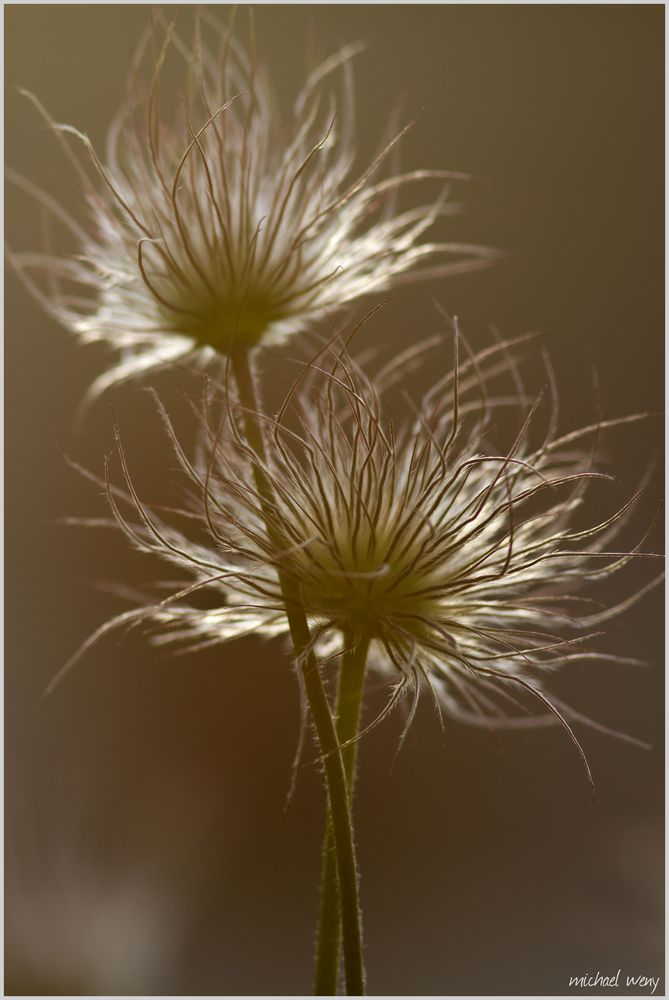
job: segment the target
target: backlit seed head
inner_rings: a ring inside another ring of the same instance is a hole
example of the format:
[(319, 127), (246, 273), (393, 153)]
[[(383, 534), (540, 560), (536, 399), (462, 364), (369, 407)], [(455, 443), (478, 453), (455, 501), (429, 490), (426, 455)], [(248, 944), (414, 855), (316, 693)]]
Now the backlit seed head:
[[(147, 508), (136, 493), (117, 437), (128, 492), (109, 491), (114, 514), (134, 544), (177, 564), (191, 581), (172, 597), (122, 617), (150, 624), (158, 642), (189, 650), (250, 633), (271, 636), (288, 632), (284, 588), (308, 615), (314, 648), (336, 655), (356, 642), (371, 640), (371, 665), (392, 683), (388, 710), (407, 692), (431, 691), (440, 709), (466, 723), (515, 727), (560, 721), (574, 738), (568, 719), (589, 722), (545, 690), (553, 670), (591, 660), (630, 662), (592, 645), (603, 627), (660, 581), (656, 578), (626, 599), (608, 607), (594, 602), (598, 586), (642, 554), (643, 537), (630, 551), (611, 551), (611, 544), (629, 518), (638, 495), (587, 521), (589, 492), (611, 486), (611, 477), (598, 469), (593, 446), (605, 430), (641, 419), (641, 415), (597, 422), (576, 432), (558, 434), (554, 379), (547, 359), (547, 386), (536, 398), (528, 395), (512, 356), (526, 338), (497, 343), (478, 353), (464, 352), (456, 327), (454, 366), (426, 395), (412, 418), (397, 428), (382, 400), (407, 358), (400, 358), (371, 379), (346, 353), (329, 347), (301, 376), (276, 416), (256, 415), (266, 434), (267, 458), (258, 460), (239, 431), (244, 415), (226, 395), (218, 411), (209, 400), (203, 415), (203, 442), (198, 459), (187, 458), (162, 407), (162, 417), (193, 493), (187, 516), (199, 529), (198, 538)], [(503, 448), (494, 448), (495, 425), (515, 412), (518, 426)], [(209, 610), (194, 607), (188, 598), (201, 588), (213, 595)], [(251, 471), (254, 462), (271, 488), (266, 496)], [(542, 707), (541, 715), (527, 713), (532, 699)]]
[[(347, 46), (309, 73), (287, 126), (279, 119), (272, 87), (254, 58), (206, 10), (196, 15), (192, 45), (185, 44), (170, 25), (143, 40), (130, 76), (127, 100), (110, 129), (104, 162), (83, 133), (52, 121), (40, 103), (32, 99), (56, 133), (79, 174), (90, 212), (87, 226), (70, 218), (52, 199), (21, 178), (11, 177), (40, 200), (47, 213), (69, 229), (78, 250), (75, 257), (54, 257), (48, 254), (12, 254), (13, 264), (47, 309), (84, 341), (104, 341), (123, 353), (120, 363), (100, 379), (93, 392), (159, 364), (190, 356), (203, 361), (232, 350), (279, 344), (324, 314), (371, 292), (387, 289), (403, 276), (445, 275), (488, 265), (497, 254), (475, 246), (422, 240), (437, 218), (458, 208), (446, 199), (446, 184), (464, 177), (445, 171), (418, 171), (383, 177), (384, 163), (407, 128), (390, 138), (367, 167), (356, 167), (352, 60), (360, 46)], [(185, 77), (183, 106), (163, 99), (161, 78), (166, 62), (176, 58)], [(429, 203), (399, 211), (395, 202), (399, 189), (432, 180), (440, 185)], [(86, 156), (82, 164), (76, 152), (83, 145)], [(142, 67), (149, 61), (148, 81)]]

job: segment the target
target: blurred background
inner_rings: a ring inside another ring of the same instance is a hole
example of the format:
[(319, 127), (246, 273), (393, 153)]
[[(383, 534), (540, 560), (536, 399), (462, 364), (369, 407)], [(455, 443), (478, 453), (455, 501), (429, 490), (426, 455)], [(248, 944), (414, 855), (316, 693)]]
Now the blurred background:
[[(44, 687), (86, 636), (127, 604), (104, 590), (106, 580), (138, 585), (157, 571), (113, 532), (62, 526), (62, 516), (106, 516), (101, 493), (67, 466), (60, 449), (98, 474), (112, 439), (110, 402), (121, 423), (131, 466), (149, 500), (172, 463), (151, 401), (139, 386), (121, 387), (93, 408), (80, 435), (73, 432), (73, 408), (107, 360), (103, 350), (83, 349), (49, 320), (9, 270), (6, 277), (6, 834), (6, 994), (304, 994), (309, 993), (324, 812), (319, 776), (311, 765), (301, 768), (295, 800), (283, 816), (298, 725), (298, 690), (283, 646), (248, 640), (186, 659), (166, 658), (136, 634), (107, 641), (86, 657), (49, 699), (40, 700)], [(606, 415), (663, 409), (663, 9), (661, 5), (260, 6), (256, 10), (257, 49), (270, 70), (279, 102), (290, 109), (314, 39), (324, 53), (357, 38), (369, 44), (355, 63), (360, 164), (367, 164), (397, 103), (417, 123), (402, 144), (402, 167), (450, 167), (488, 180), (457, 190), (468, 211), (443, 225), (442, 237), (509, 249), (512, 259), (486, 273), (403, 288), (364, 333), (389, 352), (440, 328), (432, 299), (458, 317), (475, 346), (487, 344), (491, 322), (506, 335), (545, 329), (561, 391), (561, 427), (567, 431), (594, 418), (591, 365), (597, 366)], [(391, 774), (401, 719), (379, 726), (362, 742), (357, 828), (370, 993), (374, 994), (564, 994), (574, 974), (663, 975), (663, 600), (655, 591), (617, 625), (603, 645), (648, 661), (649, 668), (579, 667), (560, 679), (559, 694), (588, 715), (651, 742), (648, 753), (580, 728), (598, 789), (594, 809), (576, 752), (559, 729), (493, 736), (451, 723), (443, 736), (427, 698)], [(58, 121), (74, 123), (102, 149), (106, 128), (123, 95), (126, 71), (150, 8), (126, 5), (5, 6), (6, 161), (78, 214), (82, 196), (68, 162), (17, 86), (34, 91)], [(610, 435), (605, 445), (628, 496), (662, 448), (662, 420), (654, 419)], [(40, 212), (11, 186), (6, 193), (7, 236), (15, 249), (41, 248)], [(662, 484), (657, 475), (625, 541), (635, 543), (654, 516)], [(610, 597), (631, 593), (658, 569), (647, 563), (630, 567)], [(176, 370), (153, 379), (169, 404), (188, 375)], [(268, 385), (281, 378), (279, 363), (268, 356), (263, 365)], [(177, 20), (188, 35), (191, 14), (181, 7)], [(383, 695), (369, 695), (369, 719)], [(658, 529), (648, 546), (661, 550)]]

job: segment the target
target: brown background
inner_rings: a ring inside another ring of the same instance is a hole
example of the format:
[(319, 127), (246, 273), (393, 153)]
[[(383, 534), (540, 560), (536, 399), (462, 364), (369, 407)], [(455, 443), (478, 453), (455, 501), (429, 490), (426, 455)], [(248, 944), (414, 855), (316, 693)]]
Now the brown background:
[[(248, 641), (186, 660), (162, 658), (138, 636), (107, 643), (89, 656), (50, 700), (40, 705), (40, 691), (83, 638), (125, 603), (94, 586), (100, 580), (149, 580), (156, 569), (113, 534), (58, 526), (59, 515), (104, 514), (104, 502), (63, 462), (58, 446), (97, 471), (112, 438), (109, 402), (113, 402), (144, 490), (163, 480), (168, 458), (150, 402), (138, 388), (122, 388), (94, 408), (79, 439), (72, 434), (72, 408), (104, 363), (104, 351), (82, 350), (42, 313), (10, 273), (6, 285), (6, 665), (6, 986), (8, 993), (308, 993), (323, 815), (319, 782), (313, 767), (302, 770), (295, 803), (281, 819), (298, 722), (295, 682), (280, 647)], [(361, 162), (372, 153), (397, 96), (419, 121), (403, 147), (403, 165), (462, 169), (489, 179), (490, 188), (466, 190), (471, 209), (443, 233), (510, 249), (514, 260), (492, 272), (399, 290), (368, 335), (389, 350), (436, 328), (432, 297), (460, 316), (474, 343), (484, 344), (491, 320), (506, 334), (545, 328), (561, 384), (564, 429), (592, 418), (589, 365), (596, 360), (608, 414), (662, 408), (663, 357), (663, 8), (659, 6), (317, 6), (257, 8), (258, 43), (283, 102), (293, 101), (310, 35), (326, 49), (361, 37), (370, 47), (356, 62)], [(427, 701), (391, 774), (399, 720), (381, 726), (363, 742), (358, 826), (370, 993), (563, 994), (572, 974), (661, 974), (663, 967), (663, 731), (661, 598), (656, 593), (626, 617), (606, 642), (620, 653), (648, 658), (650, 670), (613, 667), (574, 670), (560, 685), (565, 697), (596, 718), (652, 741), (648, 754), (588, 731), (581, 733), (598, 786), (594, 810), (574, 749), (558, 730), (510, 735), (498, 745), (487, 733), (449, 725), (444, 743)], [(60, 120), (75, 123), (101, 147), (147, 8), (124, 6), (10, 6), (6, 8), (6, 157), (10, 164), (76, 210), (80, 192), (55, 144), (15, 85), (33, 89)], [(613, 436), (607, 444), (628, 493), (661, 447), (661, 420)], [(37, 248), (41, 239), (36, 206), (10, 188), (6, 202), (9, 239), (16, 248)], [(654, 515), (660, 479), (641, 506), (631, 543)], [(631, 568), (617, 593), (628, 593), (649, 577), (649, 565)], [(179, 373), (155, 379), (169, 399)]]

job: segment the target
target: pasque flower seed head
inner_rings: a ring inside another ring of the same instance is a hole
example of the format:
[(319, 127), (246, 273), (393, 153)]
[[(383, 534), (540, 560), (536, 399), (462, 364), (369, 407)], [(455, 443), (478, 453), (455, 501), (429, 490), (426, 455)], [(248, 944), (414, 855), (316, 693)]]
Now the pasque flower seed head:
[[(48, 214), (67, 225), (77, 244), (77, 255), (12, 254), (15, 267), (49, 311), (84, 342), (102, 341), (121, 351), (121, 361), (101, 378), (91, 394), (156, 365), (188, 357), (202, 361), (230, 351), (280, 343), (322, 315), (371, 292), (386, 289), (406, 273), (445, 275), (488, 265), (497, 254), (475, 246), (422, 240), (437, 218), (457, 209), (444, 195), (411, 210), (396, 210), (398, 189), (433, 179), (446, 183), (462, 175), (424, 169), (382, 178), (383, 163), (407, 129), (392, 137), (365, 169), (356, 168), (353, 85), (351, 62), (359, 47), (348, 45), (309, 74), (296, 102), (290, 126), (284, 125), (275, 105), (275, 94), (262, 69), (231, 33), (206, 12), (196, 15), (193, 44), (185, 45), (172, 25), (164, 26), (164, 40), (144, 40), (130, 75), (127, 100), (110, 128), (104, 163), (86, 136), (71, 126), (54, 123), (36, 98), (32, 98), (54, 129), (76, 167), (87, 196), (89, 223), (82, 226), (30, 183), (10, 175), (40, 199)], [(164, 63), (176, 56), (185, 75), (183, 105), (162, 110), (159, 87)], [(158, 46), (149, 80), (143, 83), (141, 68)], [(92, 180), (76, 152), (81, 143), (95, 175)]]
[[(554, 380), (547, 360), (548, 386), (533, 400), (527, 393), (511, 354), (526, 338), (497, 343), (462, 360), (456, 326), (454, 368), (428, 392), (410, 420), (396, 427), (381, 399), (399, 363), (370, 378), (345, 351), (328, 349), (304, 371), (276, 417), (258, 414), (269, 440), (266, 460), (253, 454), (239, 431), (239, 409), (224, 392), (219, 409), (209, 400), (203, 414), (203, 442), (197, 460), (187, 457), (163, 408), (162, 416), (191, 489), (187, 518), (200, 527), (198, 537), (148, 509), (136, 493), (117, 434), (126, 491), (108, 490), (116, 519), (133, 543), (178, 565), (191, 581), (171, 597), (123, 615), (118, 621), (141, 621), (155, 631), (155, 641), (188, 650), (250, 633), (272, 636), (288, 632), (285, 599), (278, 578), (287, 579), (309, 619), (314, 647), (331, 657), (361, 641), (371, 643), (371, 666), (391, 682), (390, 708), (407, 692), (432, 691), (440, 709), (466, 723), (513, 727), (559, 721), (573, 734), (568, 719), (589, 722), (547, 692), (551, 673), (579, 661), (623, 659), (593, 646), (602, 628), (659, 581), (610, 606), (593, 608), (591, 590), (642, 554), (643, 539), (629, 551), (611, 551), (611, 543), (630, 516), (637, 495), (583, 526), (589, 490), (611, 484), (612, 477), (598, 469), (592, 446), (605, 429), (641, 419), (640, 415), (604, 421), (566, 434), (558, 434)], [(508, 411), (518, 413), (518, 433), (502, 450), (490, 444), (495, 424)], [(251, 469), (260, 462), (274, 499), (260, 497)], [(190, 595), (205, 587), (215, 596), (207, 611), (192, 605)], [(541, 714), (527, 715), (527, 698), (541, 705)]]

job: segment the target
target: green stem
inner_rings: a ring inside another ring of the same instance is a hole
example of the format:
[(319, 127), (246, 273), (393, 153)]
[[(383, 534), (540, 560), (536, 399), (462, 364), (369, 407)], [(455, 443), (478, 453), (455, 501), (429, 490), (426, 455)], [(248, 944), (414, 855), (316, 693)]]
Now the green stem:
[[(300, 665), (305, 691), (322, 754), (335, 848), (340, 899), (346, 987), (348, 995), (364, 995), (365, 981), (362, 948), (362, 935), (358, 888), (358, 877), (347, 781), (335, 726), (314, 653), (309, 647), (310, 637), (306, 615), (302, 609), (301, 596), (295, 584), (279, 570), (278, 575), (295, 653)], [(249, 444), (263, 465), (267, 459), (261, 424), (256, 418), (259, 407), (247, 350), (239, 349), (231, 352), (231, 364), (244, 414), (245, 430)], [(254, 464), (253, 472), (268, 532), (278, 536), (279, 530), (272, 512), (273, 490), (261, 464)], [(277, 537), (282, 548), (281, 538)]]
[[(339, 968), (341, 933), (339, 887), (337, 877), (336, 853), (332, 817), (328, 811), (326, 836), (324, 845), (321, 887), (321, 900), (314, 986), (314, 995), (321, 996), (336, 995), (339, 978)], [(352, 811), (357, 751), (357, 743), (354, 739), (358, 732), (369, 640), (365, 638), (356, 644), (351, 636), (344, 636), (345, 651), (340, 674), (337, 701), (337, 734), (340, 745), (348, 743), (341, 751), (348, 788), (349, 807)]]

